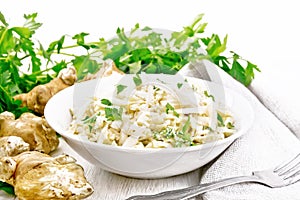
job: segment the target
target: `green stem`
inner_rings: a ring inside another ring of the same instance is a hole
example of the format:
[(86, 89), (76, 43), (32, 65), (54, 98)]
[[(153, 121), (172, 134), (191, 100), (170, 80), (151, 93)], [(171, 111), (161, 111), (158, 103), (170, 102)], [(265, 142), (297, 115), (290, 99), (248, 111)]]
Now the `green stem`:
[(21, 58), (19, 59), (22, 60), (30, 56), (31, 55), (27, 55)]
[(11, 96), (7, 91), (1, 84), (0, 87), (0, 88), (4, 93), (10, 100), (11, 102)]
[[(68, 49), (72, 48), (81, 47), (81, 45), (75, 44), (76, 45), (65, 46), (60, 49)], [(99, 43), (97, 42), (88, 42), (90, 43), (86, 43), (86, 45), (94, 45), (92, 44), (96, 45)]]
[(75, 54), (71, 54), (63, 52), (59, 52), (59, 53), (56, 51), (55, 51), (52, 53), (59, 54), (73, 57), (77, 57), (76, 56)]
[(3, 32), (0, 40), (0, 44), (2, 44), (3, 41), (6, 33), (8, 31), (7, 27), (4, 32)]

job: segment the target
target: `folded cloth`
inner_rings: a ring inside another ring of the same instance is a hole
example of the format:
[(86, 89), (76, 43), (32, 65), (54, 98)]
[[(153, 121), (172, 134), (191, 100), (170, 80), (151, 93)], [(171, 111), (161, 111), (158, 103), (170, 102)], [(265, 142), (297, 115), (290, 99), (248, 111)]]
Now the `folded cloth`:
[[(246, 134), (232, 144), (227, 150), (211, 163), (204, 168), (201, 176), (200, 183), (206, 183), (229, 177), (244, 175), (251, 175), (251, 172), (254, 171), (273, 168), (285, 160), (294, 156), (300, 152), (300, 142), (292, 132), (272, 113), (253, 95), (249, 89), (245, 87), (209, 61), (202, 61), (202, 62), (191, 64), (184, 67), (179, 73), (183, 75), (193, 76), (221, 84), (235, 90), (247, 98), (254, 109), (255, 119), (252, 123), (252, 126)], [(300, 199), (300, 182), (286, 187), (273, 189), (256, 183), (244, 183), (226, 187), (203, 194), (201, 199), (208, 200), (242, 200), (283, 200), (290, 199), (295, 200)]]
[(268, 109), (272, 112), (300, 139), (300, 116), (299, 118), (300, 110), (300, 105), (299, 101), (300, 99), (298, 90), (299, 90), (299, 77), (300, 70), (296, 68), (292, 68), (285, 67), (284, 77), (282, 74), (282, 69), (275, 69), (277, 68), (269, 69), (263, 69), (262, 73), (257, 76), (249, 88)]

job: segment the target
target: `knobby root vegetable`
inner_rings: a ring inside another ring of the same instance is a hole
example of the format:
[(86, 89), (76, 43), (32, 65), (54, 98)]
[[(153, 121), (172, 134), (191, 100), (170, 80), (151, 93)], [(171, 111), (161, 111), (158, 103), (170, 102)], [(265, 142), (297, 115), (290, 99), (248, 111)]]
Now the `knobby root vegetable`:
[(34, 150), (48, 154), (53, 151), (58, 147), (59, 141), (55, 131), (51, 128), (47, 122), (44, 117), (39, 117), (31, 113), (23, 113), (17, 120), (12, 113), (6, 111), (0, 114), (0, 137), (7, 136), (17, 136), (22, 138), (25, 142), (29, 144), (30, 150)]
[(0, 158), (0, 180), (8, 183), (14, 186), (16, 196), (21, 200), (41, 200), (54, 199), (69, 200), (82, 199), (87, 197), (93, 193), (93, 188), (85, 177), (83, 168), (77, 164), (75, 159), (67, 155), (61, 155), (54, 157), (35, 151), (28, 151), (30, 152), (25, 152), (13, 157), (4, 157)]
[(23, 152), (31, 150), (30, 149), (29, 144), (24, 141), (21, 137), (13, 136), (7, 136), (3, 137), (0, 137), (0, 157), (9, 156), (15, 156)]
[(30, 91), (27, 93), (20, 94), (15, 96), (14, 97), (15, 100), (21, 100), (22, 102), (21, 106), (25, 107), (25, 106), (37, 113), (38, 113), (42, 115), (44, 114), (44, 109), (46, 104), (51, 97), (60, 91), (74, 84), (77, 79), (76, 70), (75, 68), (71, 66), (72, 67), (65, 68), (60, 71), (57, 77), (52, 80), (48, 83), (43, 85), (39, 85), (35, 87)]

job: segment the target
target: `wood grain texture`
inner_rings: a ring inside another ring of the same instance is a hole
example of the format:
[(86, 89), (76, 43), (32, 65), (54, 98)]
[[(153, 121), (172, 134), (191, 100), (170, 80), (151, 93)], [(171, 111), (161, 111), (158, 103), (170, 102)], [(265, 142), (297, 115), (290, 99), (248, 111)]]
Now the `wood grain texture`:
[(169, 190), (177, 189), (194, 185), (199, 183), (199, 170), (194, 171), (186, 174), (173, 177), (169, 178), (157, 179), (138, 179), (130, 178), (111, 173), (103, 170), (95, 166), (86, 167), (86, 175), (87, 177), (94, 187), (95, 193), (88, 199), (93, 200), (99, 199), (112, 200), (120, 200), (125, 199), (130, 196), (138, 194), (151, 194)]
[(201, 170), (199, 169), (193, 171), (185, 174), (167, 178), (157, 179), (142, 179), (130, 178), (111, 173), (104, 170), (96, 166), (89, 163), (80, 156), (61, 138), (60, 143), (58, 150), (53, 154), (55, 155), (63, 153), (66, 153), (76, 158), (78, 163), (84, 167), (85, 173), (88, 180), (93, 186), (95, 191), (87, 200), (123, 200), (133, 195), (142, 194), (152, 194), (169, 190), (177, 189), (195, 185), (199, 183), (200, 179)]

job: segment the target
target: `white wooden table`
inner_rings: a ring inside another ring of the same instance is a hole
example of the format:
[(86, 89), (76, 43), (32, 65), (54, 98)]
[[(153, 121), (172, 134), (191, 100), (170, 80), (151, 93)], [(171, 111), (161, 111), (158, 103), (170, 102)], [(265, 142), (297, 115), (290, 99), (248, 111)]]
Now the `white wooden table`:
[[(200, 175), (200, 169), (185, 174), (169, 178), (147, 180), (131, 178), (126, 177), (115, 174), (105, 171), (100, 168), (96, 166), (91, 164), (85, 160), (79, 155), (62, 139), (60, 139), (60, 144), (57, 151), (52, 154), (55, 155), (65, 153), (76, 158), (77, 162), (84, 168), (87, 179), (92, 184), (94, 188), (94, 193), (86, 200), (123, 200), (130, 196), (138, 194), (151, 194), (161, 192), (167, 190), (177, 189), (190, 186), (195, 185), (199, 183)], [(9, 196), (2, 192), (0, 192), (0, 200), (15, 200), (16, 198)]]
[(66, 142), (61, 140), (58, 153), (61, 151), (67, 152), (71, 155), (75, 157), (80, 164), (84, 167), (87, 178), (94, 187), (94, 194), (87, 199), (92, 200), (123, 200), (130, 196), (138, 194), (149, 194), (161, 192), (167, 190), (177, 189), (194, 185), (198, 184), (200, 179), (200, 169), (181, 175), (168, 178), (147, 180), (131, 178), (126, 177), (115, 174), (105, 171), (98, 167), (90, 164), (70, 148)]

